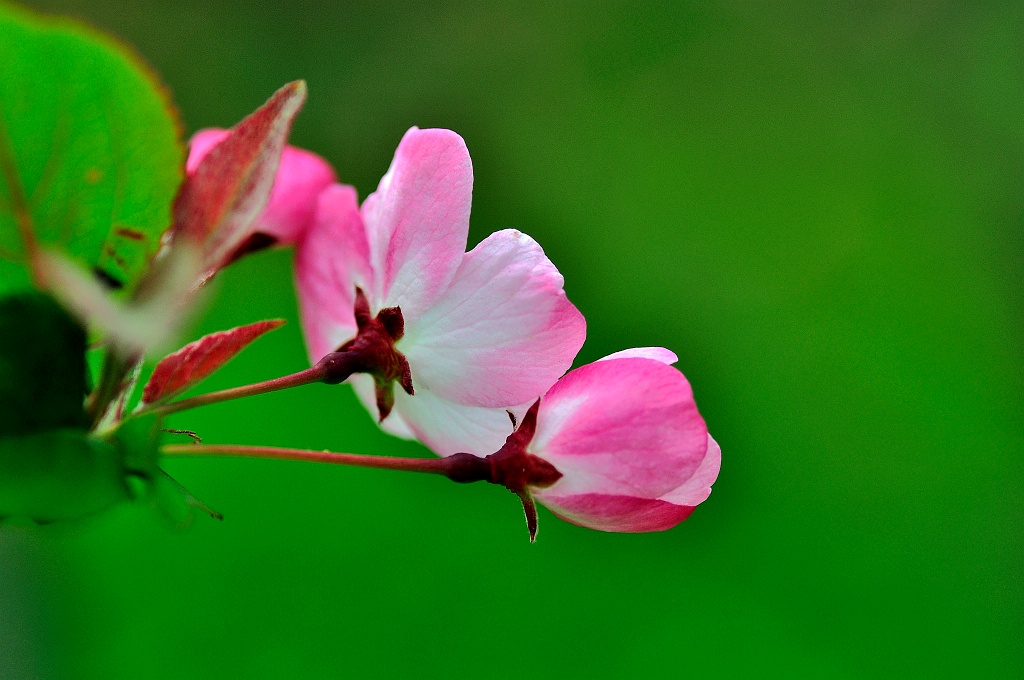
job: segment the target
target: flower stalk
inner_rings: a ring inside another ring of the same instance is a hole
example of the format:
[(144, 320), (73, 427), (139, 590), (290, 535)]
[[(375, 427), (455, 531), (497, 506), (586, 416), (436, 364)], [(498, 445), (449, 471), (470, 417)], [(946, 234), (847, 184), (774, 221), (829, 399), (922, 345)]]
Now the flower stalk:
[(341, 351), (327, 355), (313, 367), (288, 375), (260, 382), (217, 391), (142, 410), (165, 415), (202, 406), (281, 390), (316, 383), (337, 384), (344, 381), (360, 368), (360, 355), (356, 352)]
[(525, 452), (525, 446), (533, 436), (538, 401), (529, 411), (523, 425), (507, 439), (506, 445), (492, 455), (482, 457), (462, 452), (445, 457), (429, 459), (392, 457), (260, 446), (228, 445), (166, 445), (160, 448), (164, 456), (220, 456), (276, 459), (437, 474), (459, 483), (486, 482), (505, 487), (519, 498), (523, 506), (531, 542), (535, 541), (538, 523), (536, 506), (530, 489), (551, 487), (562, 475), (551, 464)]
[(405, 458), (262, 446), (230, 445), (176, 444), (161, 446), (161, 454), (170, 457), (229, 457), (256, 458), (297, 461), (438, 474), (460, 482), (483, 481), (490, 478), (490, 465), (484, 459), (468, 454), (461, 454), (444, 458)]

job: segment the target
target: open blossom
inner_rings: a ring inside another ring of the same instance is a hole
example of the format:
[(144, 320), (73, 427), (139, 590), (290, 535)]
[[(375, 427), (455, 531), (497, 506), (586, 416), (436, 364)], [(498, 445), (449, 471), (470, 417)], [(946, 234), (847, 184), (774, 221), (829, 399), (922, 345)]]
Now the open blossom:
[(498, 452), (488, 457), (492, 471), (489, 481), (507, 486), (523, 498), (532, 535), (536, 528), (530, 495), (564, 519), (584, 527), (617, 532), (643, 532), (669, 529), (685, 519), (709, 494), (720, 469), (721, 449), (710, 436), (694, 402), (691, 387), (683, 374), (669, 365), (677, 359), (670, 351), (659, 348), (644, 348), (624, 351), (572, 371), (559, 380), (528, 412), (522, 423)]
[[(328, 162), (314, 153), (292, 146), (286, 146), (283, 151), (267, 205), (253, 223), (247, 240), (241, 244), (238, 254), (244, 254), (247, 250), (276, 244), (293, 245), (298, 241), (312, 223), (321, 191), (336, 181), (334, 170)], [(226, 129), (208, 128), (197, 132), (190, 140), (186, 171), (191, 176), (200, 163), (231, 131)]]
[(466, 253), (473, 178), (471, 160), (462, 138), (449, 130), (412, 128), (405, 134), (378, 189), (359, 206), (354, 188), (335, 185), (322, 192), (316, 220), (297, 248), (296, 275), (306, 341), (313, 363), (339, 349), (364, 359), (351, 380), (362, 401), (378, 412), (383, 428), (396, 435), (417, 438), (437, 452), (494, 451), (512, 429), (506, 409), (521, 413), (569, 368), (585, 337), (585, 321), (563, 292), (563, 278), (534, 240), (515, 230), (497, 231)]

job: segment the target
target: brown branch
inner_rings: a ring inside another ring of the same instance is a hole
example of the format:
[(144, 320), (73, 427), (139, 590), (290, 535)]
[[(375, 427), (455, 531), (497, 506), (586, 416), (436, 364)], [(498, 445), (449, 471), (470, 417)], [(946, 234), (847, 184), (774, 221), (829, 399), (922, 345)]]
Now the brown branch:
[(16, 167), (13, 148), (6, 125), (2, 108), (0, 108), (0, 171), (9, 189), (10, 208), (14, 215), (16, 223), (31, 264), (34, 277), (38, 283), (40, 277), (35, 264), (35, 254), (38, 249), (30, 207)]

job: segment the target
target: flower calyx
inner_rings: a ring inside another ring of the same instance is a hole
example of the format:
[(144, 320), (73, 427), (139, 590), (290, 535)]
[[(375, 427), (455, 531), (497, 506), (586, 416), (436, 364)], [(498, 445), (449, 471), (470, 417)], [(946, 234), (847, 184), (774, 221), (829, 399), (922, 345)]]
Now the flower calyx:
[[(527, 451), (527, 447), (535, 435), (539, 398), (527, 412), (521, 423), (508, 437), (504, 445), (496, 452), (484, 458), (467, 453), (459, 453), (449, 457), (450, 466), (446, 476), (454, 481), (463, 483), (483, 481), (503, 486), (520, 498), (525, 512), (531, 542), (535, 541), (538, 524), (536, 506), (529, 488), (548, 488), (564, 476), (549, 462)], [(510, 414), (514, 424), (514, 417)]]
[(395, 348), (395, 344), (404, 334), (404, 319), (400, 307), (382, 308), (375, 317), (371, 315), (369, 303), (363, 291), (357, 287), (354, 308), (354, 313), (357, 326), (357, 335), (320, 361), (317, 367), (325, 374), (321, 381), (330, 385), (342, 382), (355, 373), (367, 373), (374, 379), (379, 420), (383, 421), (390, 413), (394, 403), (394, 382), (398, 383), (407, 394), (413, 395), (414, 391), (410, 366), (405, 356)]

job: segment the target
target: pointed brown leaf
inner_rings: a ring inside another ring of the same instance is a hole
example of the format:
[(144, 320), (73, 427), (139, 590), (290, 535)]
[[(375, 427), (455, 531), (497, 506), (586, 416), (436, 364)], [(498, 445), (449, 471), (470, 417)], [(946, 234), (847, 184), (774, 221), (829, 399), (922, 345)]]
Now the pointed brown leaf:
[(168, 398), (197, 383), (218, 369), (260, 336), (283, 325), (284, 320), (268, 320), (211, 334), (187, 345), (159, 362), (144, 389), (142, 403), (151, 404)]
[(267, 203), (293, 120), (305, 101), (306, 87), (304, 81), (296, 81), (281, 88), (261, 107), (234, 127), (229, 135), (214, 148), (184, 182), (174, 204), (174, 226), (176, 237), (193, 242), (201, 247), (206, 274), (210, 275), (223, 264), (248, 237), (250, 227)]

